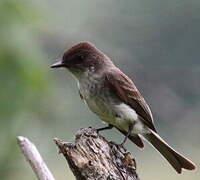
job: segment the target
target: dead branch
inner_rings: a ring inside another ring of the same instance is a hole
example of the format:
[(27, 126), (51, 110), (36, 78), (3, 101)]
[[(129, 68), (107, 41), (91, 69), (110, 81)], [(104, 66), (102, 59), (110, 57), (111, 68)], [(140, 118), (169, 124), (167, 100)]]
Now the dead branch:
[(17, 137), (18, 144), (27, 161), (28, 161), (36, 175), (39, 180), (55, 180), (53, 176), (46, 165), (37, 149), (33, 143), (28, 139), (24, 137), (20, 136)]
[(66, 159), (69, 165), (77, 180), (139, 180), (138, 176), (136, 172), (136, 165), (135, 161), (130, 152), (125, 152), (125, 150), (111, 142), (109, 142), (102, 136), (98, 134), (95, 129), (91, 128), (83, 128), (77, 132), (74, 144), (57, 139), (54, 140), (60, 151)]

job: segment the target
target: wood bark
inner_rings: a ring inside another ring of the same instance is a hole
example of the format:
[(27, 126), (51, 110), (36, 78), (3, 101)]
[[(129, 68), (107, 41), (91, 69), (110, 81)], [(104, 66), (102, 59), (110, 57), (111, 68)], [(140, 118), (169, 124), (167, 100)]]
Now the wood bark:
[(62, 153), (66, 159), (71, 169), (77, 180), (140, 180), (136, 172), (136, 163), (133, 157), (130, 152), (126, 152), (125, 149), (117, 145), (112, 142), (108, 142), (105, 138), (97, 133), (95, 129), (91, 128), (83, 128), (77, 132), (74, 143), (65, 142), (58, 139), (54, 139), (55, 142), (59, 149), (60, 153)]

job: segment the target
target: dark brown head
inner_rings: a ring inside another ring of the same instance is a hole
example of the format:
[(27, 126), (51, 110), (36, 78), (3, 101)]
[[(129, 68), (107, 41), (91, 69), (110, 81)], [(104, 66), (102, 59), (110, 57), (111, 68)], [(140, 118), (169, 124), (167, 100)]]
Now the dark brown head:
[(92, 70), (99, 69), (104, 63), (106, 59), (107, 62), (107, 59), (105, 55), (100, 51), (92, 44), (88, 42), (82, 42), (72, 47), (64, 53), (64, 54), (61, 60), (55, 63), (50, 67), (53, 68), (58, 68), (62, 67), (66, 68), (71, 72), (74, 74), (75, 74), (87, 71), (90, 69), (94, 69)]

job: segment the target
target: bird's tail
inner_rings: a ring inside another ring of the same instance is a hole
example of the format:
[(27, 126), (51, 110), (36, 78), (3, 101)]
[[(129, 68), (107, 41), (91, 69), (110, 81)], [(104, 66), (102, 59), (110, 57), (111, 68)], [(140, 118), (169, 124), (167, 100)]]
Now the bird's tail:
[(152, 133), (142, 135), (161, 153), (164, 157), (172, 166), (178, 173), (180, 173), (182, 172), (182, 168), (185, 169), (190, 170), (194, 170), (195, 168), (195, 167), (194, 163), (177, 152), (172, 148), (156, 133), (152, 131), (150, 132)]

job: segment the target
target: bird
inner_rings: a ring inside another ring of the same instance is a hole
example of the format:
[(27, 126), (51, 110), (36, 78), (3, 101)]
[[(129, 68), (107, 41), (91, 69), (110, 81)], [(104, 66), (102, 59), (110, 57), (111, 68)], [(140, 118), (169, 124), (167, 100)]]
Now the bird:
[(143, 139), (147, 140), (153, 147), (159, 151), (162, 155), (177, 172), (177, 173), (181, 173), (182, 169), (193, 170), (196, 168), (195, 164), (190, 160), (179, 153), (167, 144), (159, 135), (155, 127), (151, 110), (132, 80), (126, 75), (112, 62), (110, 58), (106, 55), (93, 44), (90, 42), (80, 42), (65, 51), (61, 59), (52, 64), (50, 68), (65, 68), (70, 72), (77, 82), (79, 94), (81, 98), (93, 113), (95, 113), (100, 119), (108, 124), (108, 126), (97, 129), (97, 133), (103, 130), (115, 128), (121, 132), (125, 137), (121, 145), (123, 146), (128, 139), (134, 143), (140, 148), (144, 147)]

